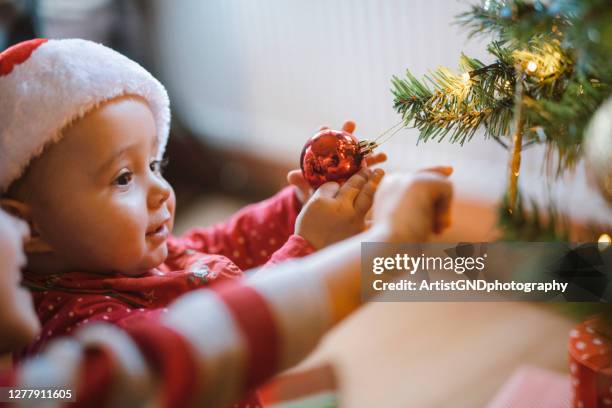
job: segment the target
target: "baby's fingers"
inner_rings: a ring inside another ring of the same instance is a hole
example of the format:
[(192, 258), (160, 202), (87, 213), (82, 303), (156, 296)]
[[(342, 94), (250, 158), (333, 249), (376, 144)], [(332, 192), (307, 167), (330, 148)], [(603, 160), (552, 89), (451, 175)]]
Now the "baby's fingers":
[(433, 167), (425, 168), (418, 171), (421, 172), (427, 172), (436, 173), (443, 176), (448, 177), (452, 174), (454, 170), (452, 166), (437, 166)]
[(338, 183), (334, 182), (326, 182), (319, 187), (314, 193), (312, 197), (314, 201), (321, 198), (329, 199), (333, 199), (338, 194), (339, 188)]
[(301, 203), (305, 203), (312, 194), (312, 188), (304, 178), (301, 170), (296, 169), (288, 172), (287, 176), (287, 180), (289, 184), (294, 186), (296, 194)]
[(434, 233), (438, 234), (441, 233), (451, 225), (451, 201), (450, 197), (443, 197), (445, 198), (437, 202), (434, 208), (435, 213), (434, 226)]
[(451, 183), (442, 180), (433, 187), (433, 209), (434, 213), (433, 217), (433, 232), (437, 234), (442, 232), (451, 225), (451, 208), (453, 192), (453, 188)]
[(347, 180), (341, 187), (338, 193), (337, 198), (352, 204), (359, 193), (364, 186), (370, 178), (373, 171), (366, 167), (361, 169)]
[(354, 131), (356, 127), (356, 125), (354, 121), (348, 120), (343, 125), (342, 130), (344, 131), (352, 134)]
[[(354, 121), (348, 120), (349, 121), (345, 121), (342, 127), (342, 130), (349, 133), (353, 133), (356, 127), (356, 125)], [(327, 125), (322, 125), (324, 126), (319, 127), (318, 132), (331, 128)]]
[(385, 162), (387, 160), (387, 156), (386, 154), (381, 152), (376, 154), (366, 156), (365, 158), (367, 166), (371, 166)]
[(374, 196), (376, 192), (378, 186), (385, 172), (381, 169), (376, 169), (368, 181), (363, 187), (357, 196), (354, 203), (354, 208), (358, 216), (365, 216), (370, 209), (373, 203)]

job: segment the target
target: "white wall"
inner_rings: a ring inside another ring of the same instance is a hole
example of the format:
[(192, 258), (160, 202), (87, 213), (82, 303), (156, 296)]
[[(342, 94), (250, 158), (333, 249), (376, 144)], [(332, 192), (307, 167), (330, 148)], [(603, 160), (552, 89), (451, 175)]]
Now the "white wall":
[[(399, 121), (399, 116), (393, 111), (389, 80), (393, 74), (402, 74), (407, 67), (419, 75), (440, 65), (456, 67), (460, 51), (488, 61), (483, 42), (473, 39), (468, 42), (466, 33), (460, 28), (452, 25), (453, 17), (467, 8), (467, 3), (449, 0), (156, 0), (156, 42), (158, 69), (171, 94), (174, 114), (209, 142), (236, 148), (296, 165), (304, 142), (321, 123), (339, 127), (345, 118), (354, 118), (358, 125), (357, 136), (371, 139)], [(455, 177), (458, 194), (493, 201), (498, 200), (505, 189), (507, 153), (493, 142), (478, 140), (463, 147), (446, 143), (433, 143), (416, 146), (416, 130), (407, 130), (400, 133), (383, 148), (391, 157), (386, 169), (411, 169), (434, 164), (453, 164), (456, 169)], [(597, 193), (588, 189), (581, 167), (571, 181), (549, 185), (541, 175), (542, 149), (536, 148), (525, 153), (521, 181), (524, 191), (543, 200), (550, 195), (557, 197), (559, 206), (580, 219), (612, 220), (612, 212)]]

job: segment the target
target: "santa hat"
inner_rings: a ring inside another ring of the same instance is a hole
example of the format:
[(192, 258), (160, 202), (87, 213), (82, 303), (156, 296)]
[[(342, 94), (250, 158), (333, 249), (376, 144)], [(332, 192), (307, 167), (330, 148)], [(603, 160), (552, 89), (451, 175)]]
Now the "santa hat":
[(103, 45), (80, 39), (68, 39), (58, 40), (34, 39), (17, 44), (0, 53), (0, 192), (4, 192), (13, 182), (21, 176), (32, 159), (41, 154), (45, 147), (59, 140), (65, 127), (104, 102), (123, 95), (134, 95), (142, 97), (148, 102), (155, 119), (160, 150), (159, 156), (163, 155), (169, 132), (170, 115), (168, 94), (162, 84), (137, 63)]

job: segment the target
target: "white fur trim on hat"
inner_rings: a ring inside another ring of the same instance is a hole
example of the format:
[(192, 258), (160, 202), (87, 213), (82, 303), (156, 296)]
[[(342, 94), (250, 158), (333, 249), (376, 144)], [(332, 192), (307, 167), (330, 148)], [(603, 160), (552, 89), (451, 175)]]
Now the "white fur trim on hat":
[(31, 160), (42, 153), (46, 146), (59, 140), (64, 127), (106, 101), (127, 94), (142, 96), (148, 103), (155, 117), (159, 147), (159, 157), (163, 155), (168, 136), (170, 120), (169, 98), (163, 85), (138, 64), (117, 52), (100, 44), (80, 39), (47, 40), (38, 46), (26, 60), (14, 66), (8, 73), (0, 77), (0, 192), (4, 192), (12, 182), (20, 177)]

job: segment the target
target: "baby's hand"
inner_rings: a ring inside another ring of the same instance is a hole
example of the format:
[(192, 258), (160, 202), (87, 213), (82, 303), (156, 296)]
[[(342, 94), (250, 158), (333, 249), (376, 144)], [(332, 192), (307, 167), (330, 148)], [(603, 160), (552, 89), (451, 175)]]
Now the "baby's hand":
[(334, 182), (328, 182), (319, 187), (305, 205), (296, 220), (295, 233), (306, 239), (310, 244), (319, 249), (352, 236), (364, 230), (365, 224), (365, 216), (372, 205), (374, 195), (384, 172), (380, 169), (373, 170), (368, 168), (363, 168), (350, 178), (341, 186)]
[(450, 225), (450, 206), (452, 199), (452, 185), (447, 178), (452, 172), (452, 167), (438, 167), (419, 172), (415, 175), (393, 175), (386, 177), (376, 194), (373, 210), (373, 225), (385, 228), (389, 231), (391, 242), (426, 242), (432, 233), (440, 233)]
[[(301, 202), (304, 203), (309, 199), (313, 192), (312, 188), (304, 178), (300, 169), (296, 169), (288, 172), (287, 177), (287, 182), (295, 187), (296, 195)], [(387, 158), (386, 154), (381, 152), (381, 153), (372, 154), (365, 157), (366, 166), (371, 166), (385, 162)], [(341, 130), (352, 134), (356, 127), (355, 123), (352, 121), (346, 121)], [(322, 126), (319, 131), (329, 128), (327, 126)]]

